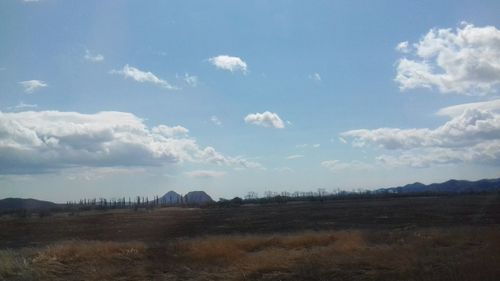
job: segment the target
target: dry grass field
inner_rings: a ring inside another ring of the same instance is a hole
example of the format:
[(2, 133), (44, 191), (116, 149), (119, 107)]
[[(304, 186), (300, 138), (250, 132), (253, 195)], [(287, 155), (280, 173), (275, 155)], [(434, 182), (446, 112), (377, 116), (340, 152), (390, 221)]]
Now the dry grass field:
[(472, 196), (362, 200), (323, 202), (310, 202), (234, 208), (198, 209), (181, 209), (169, 208), (150, 211), (88, 212), (77, 214), (59, 214), (45, 218), (0, 218), (0, 280), (420, 280), (500, 280), (500, 198), (496, 195), (476, 195)]

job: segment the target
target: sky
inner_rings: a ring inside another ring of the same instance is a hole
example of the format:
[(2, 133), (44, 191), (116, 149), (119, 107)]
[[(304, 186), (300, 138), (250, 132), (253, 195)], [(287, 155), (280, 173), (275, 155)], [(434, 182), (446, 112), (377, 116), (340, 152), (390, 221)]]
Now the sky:
[(0, 197), (26, 197), (62, 202), (87, 198), (161, 195), (172, 189), (183, 194), (193, 190), (204, 190), (215, 199), (242, 196), (252, 191), (262, 195), (267, 191), (363, 190), (401, 185), (418, 181), (424, 183), (441, 182), (452, 178), (473, 180), (500, 176), (500, 1), (297, 1), (112, 1), (0, 0)]

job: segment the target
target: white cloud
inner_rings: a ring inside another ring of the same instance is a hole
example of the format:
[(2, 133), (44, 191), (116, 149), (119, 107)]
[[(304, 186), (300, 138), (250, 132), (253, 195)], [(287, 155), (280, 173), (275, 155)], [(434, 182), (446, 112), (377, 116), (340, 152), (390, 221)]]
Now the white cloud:
[(247, 63), (241, 59), (242, 58), (232, 56), (224, 55), (220, 55), (215, 57), (209, 58), (209, 62), (211, 63), (219, 69), (228, 70), (232, 72), (239, 71), (245, 73), (247, 72)]
[(280, 129), (285, 128), (284, 122), (282, 120), (278, 115), (278, 114), (267, 111), (260, 113), (248, 114), (244, 119), (245, 122), (266, 127), (278, 128)]
[(32, 93), (37, 90), (41, 88), (47, 87), (49, 85), (45, 82), (40, 80), (28, 80), (26, 81), (22, 81), (18, 83), (24, 87), (24, 91), (27, 93)]
[(148, 72), (140, 70), (127, 64), (120, 70), (111, 70), (110, 73), (115, 74), (120, 74), (126, 78), (130, 78), (138, 82), (145, 83), (143, 82), (154, 84), (170, 90), (177, 90), (178, 88), (172, 85), (165, 80), (159, 78), (154, 74), (152, 72)]
[(184, 127), (180, 126), (169, 127), (169, 126), (164, 125), (160, 125), (152, 128), (152, 132), (158, 134), (162, 135), (166, 137), (185, 136), (188, 134), (189, 130)]
[(222, 171), (204, 170), (197, 170), (193, 171), (187, 172), (185, 174), (190, 177), (192, 178), (201, 179), (211, 179), (224, 177), (226, 174), (227, 173)]
[(417, 43), (413, 44), (413, 51), (410, 59), (406, 58), (400, 59), (397, 65), (397, 74), (395, 79), (401, 90), (405, 90), (417, 88), (436, 88), (443, 93), (455, 93), (469, 95), (482, 95), (495, 92), (500, 84), (500, 30), (493, 26), (477, 27), (471, 24), (464, 24), (455, 30), (449, 29), (432, 29)]
[(294, 146), (297, 148), (306, 148), (310, 147), (313, 148), (318, 148), (322, 145), (318, 143), (314, 144), (310, 144), (304, 143), (306, 144), (299, 144)]
[(437, 113), (438, 115), (452, 117), (456, 117), (463, 114), (467, 109), (477, 109), (495, 112), (496, 113), (500, 113), (500, 98), (495, 100), (481, 102), (461, 104), (447, 107), (440, 109)]
[(342, 133), (342, 137), (354, 138), (353, 145), (361, 147), (371, 144), (386, 149), (408, 149), (420, 147), (456, 147), (473, 145), (484, 141), (500, 139), (500, 115), (492, 112), (479, 109), (472, 109), (468, 108), (461, 115), (454, 117), (443, 125), (435, 129), (430, 129), (426, 128), (416, 129), (382, 128), (371, 130), (364, 129), (358, 130), (353, 130)]
[(414, 167), (426, 167), (432, 164), (442, 164), (462, 162), (479, 162), (500, 164), (500, 107), (497, 100), (493, 101), (458, 105), (441, 109), (438, 114), (451, 117), (449, 121), (434, 129), (424, 128), (405, 129), (393, 128), (382, 128), (371, 130), (364, 129), (347, 131), (341, 134), (342, 137), (351, 138), (355, 147), (373, 146), (385, 149), (394, 153), (380, 156), (379, 161), (385, 164), (398, 165), (408, 165)]
[(395, 49), (400, 52), (404, 53), (408, 53), (410, 52), (409, 43), (408, 41), (404, 41), (399, 43), (398, 44)]
[(198, 84), (198, 77), (193, 75), (190, 75), (187, 73), (186, 72), (183, 79), (185, 83), (192, 87), (196, 87)]
[(289, 167), (279, 167), (274, 169), (277, 171), (280, 172), (293, 172), (294, 170)]
[(295, 159), (302, 158), (305, 156), (303, 155), (291, 155), (286, 157), (287, 160), (291, 160)]
[(241, 167), (249, 169), (253, 169), (266, 170), (266, 168), (258, 162), (250, 161), (240, 156), (241, 157), (227, 157), (227, 160), (228, 164), (235, 166), (237, 170), (238, 169), (241, 168)]
[(347, 140), (342, 137), (338, 137), (338, 140), (342, 143), (346, 144), (347, 142)]
[(92, 53), (88, 50), (85, 51), (84, 59), (94, 63), (101, 62), (104, 60), (104, 56), (100, 54), (94, 54)]
[(69, 168), (64, 171), (63, 175), (69, 180), (81, 180), (90, 181), (97, 180), (111, 176), (118, 176), (116, 175), (124, 176), (142, 174), (146, 174), (146, 169), (142, 168), (134, 167), (79, 167), (77, 168)]
[(218, 126), (221, 126), (222, 124), (223, 123), (219, 120), (217, 116), (213, 115), (210, 119), (212, 123)]
[(21, 101), (16, 106), (8, 107), (9, 110), (21, 110), (37, 108), (38, 106), (35, 104), (27, 104)]
[(321, 162), (321, 166), (322, 166), (332, 171), (339, 171), (354, 170), (358, 171), (361, 170), (365, 170), (373, 168), (373, 166), (374, 165), (363, 162), (357, 161), (345, 162), (338, 160), (328, 160)]
[(393, 167), (402, 166), (407, 166), (415, 168), (426, 168), (435, 165), (439, 165), (465, 163), (480, 163), (498, 166), (500, 163), (500, 140), (491, 140), (467, 147), (448, 148), (444, 147), (434, 147), (418, 148), (402, 152), (398, 154), (384, 154), (377, 157), (378, 162), (387, 166)]
[(315, 81), (318, 82), (322, 81), (322, 79), (319, 73), (315, 73), (311, 74), (307, 77), (310, 77), (308, 78)]
[(193, 138), (186, 136), (188, 130), (180, 126), (171, 127), (160, 125), (150, 129), (145, 125), (143, 120), (130, 113), (118, 112), (101, 112), (94, 114), (83, 114), (75, 112), (43, 111), (28, 111), (15, 113), (0, 113), (0, 174), (24, 174), (55, 171), (68, 168), (83, 167), (125, 167), (158, 166), (185, 162), (206, 163), (244, 168), (262, 168), (261, 164), (253, 162), (241, 157), (229, 157), (223, 155), (211, 147), (201, 148)]

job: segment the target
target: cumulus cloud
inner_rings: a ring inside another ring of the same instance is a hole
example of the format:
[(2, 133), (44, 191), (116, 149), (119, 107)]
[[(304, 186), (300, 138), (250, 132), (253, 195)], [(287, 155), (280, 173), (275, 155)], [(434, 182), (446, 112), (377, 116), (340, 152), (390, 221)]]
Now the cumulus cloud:
[(166, 137), (185, 136), (188, 134), (189, 130), (184, 127), (180, 126), (169, 127), (169, 126), (164, 125), (160, 125), (158, 126), (157, 126), (152, 129), (153, 133), (159, 134), (164, 136)]
[(419, 42), (414, 44), (411, 53), (407, 44), (400, 43), (396, 49), (408, 50), (409, 58), (404, 57), (397, 62), (397, 74), (395, 79), (401, 90), (405, 90), (417, 88), (434, 88), (443, 93), (453, 93), (469, 95), (484, 95), (496, 91), (500, 83), (500, 30), (493, 26), (477, 27), (471, 24), (464, 23), (454, 30), (450, 29), (431, 29)]
[(224, 55), (220, 55), (218, 56), (212, 57), (208, 59), (210, 63), (212, 63), (216, 68), (233, 72), (239, 71), (245, 73), (247, 72), (247, 63), (241, 59), (242, 58), (232, 56)]
[(124, 167), (159, 166), (184, 162), (205, 163), (230, 166), (237, 168), (261, 168), (261, 165), (241, 157), (231, 157), (223, 155), (212, 147), (200, 147), (194, 139), (187, 136), (188, 130), (180, 126), (171, 127), (163, 125), (150, 128), (144, 124), (143, 120), (130, 113), (118, 112), (101, 112), (94, 114), (83, 114), (75, 112), (43, 111), (27, 111), (14, 113), (0, 113), (0, 174), (25, 174), (56, 171), (62, 169), (78, 167)]
[(28, 93), (32, 93), (37, 90), (48, 86), (48, 84), (43, 81), (39, 80), (29, 80), (25, 81), (22, 81), (18, 83), (21, 84), (24, 89), (25, 92)]
[(138, 82), (145, 83), (151, 83), (170, 90), (177, 90), (178, 88), (172, 85), (165, 80), (159, 78), (154, 74), (152, 72), (140, 70), (127, 64), (120, 70), (111, 70), (110, 73), (113, 74), (118, 74), (123, 76), (123, 77), (132, 79)]
[(104, 56), (100, 54), (95, 54), (91, 52), (88, 50), (85, 51), (84, 59), (88, 61), (96, 63), (101, 62), (104, 60)]
[(374, 146), (390, 151), (399, 151), (399, 153), (387, 154), (379, 157), (380, 162), (393, 165), (403, 164), (415, 167), (426, 167), (432, 164), (441, 164), (463, 162), (478, 162), (499, 163), (500, 157), (500, 116), (498, 100), (486, 102), (464, 104), (441, 109), (437, 113), (452, 118), (442, 125), (434, 129), (424, 128), (403, 129), (395, 128), (386, 128), (353, 130), (342, 133), (341, 136), (352, 140), (352, 144), (356, 147)]
[(278, 114), (267, 111), (266, 111), (262, 113), (258, 113), (248, 114), (244, 119), (245, 122), (261, 126), (268, 127), (276, 128), (280, 129), (285, 128), (284, 122), (282, 120), (278, 115)]
[(226, 174), (227, 173), (222, 171), (206, 170), (197, 170), (193, 171), (187, 172), (185, 174), (190, 177), (192, 178), (201, 179), (211, 179), (224, 177)]

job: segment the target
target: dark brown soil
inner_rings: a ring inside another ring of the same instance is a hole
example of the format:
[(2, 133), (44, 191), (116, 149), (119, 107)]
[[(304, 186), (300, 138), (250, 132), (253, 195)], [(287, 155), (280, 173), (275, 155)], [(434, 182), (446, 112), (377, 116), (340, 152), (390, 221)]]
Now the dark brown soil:
[(500, 226), (500, 195), (495, 194), (476, 195), (441, 197), (424, 197), (346, 200), (319, 202), (296, 202), (280, 204), (252, 205), (230, 208), (166, 208), (149, 211), (145, 210), (91, 211), (69, 214), (55, 214), (49, 217), (40, 218), (36, 217), (26, 218), (0, 217), (0, 248), (11, 248), (41, 246), (56, 242), (75, 239), (125, 242), (130, 241), (140, 241), (151, 244), (168, 242), (174, 238), (222, 234), (238, 234), (283, 233), (314, 230), (341, 230), (345, 229), (378, 230), (410, 229), (414, 228), (470, 226)]

